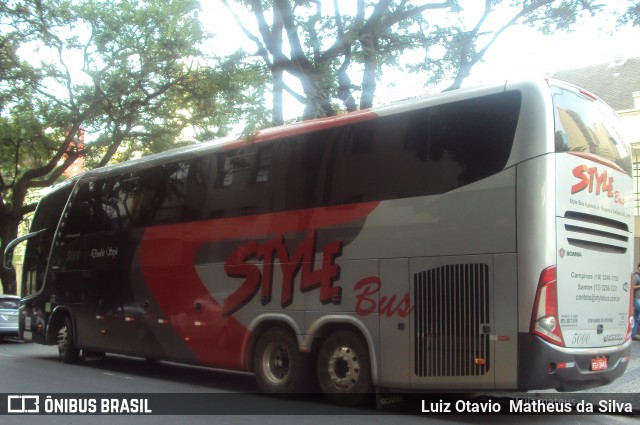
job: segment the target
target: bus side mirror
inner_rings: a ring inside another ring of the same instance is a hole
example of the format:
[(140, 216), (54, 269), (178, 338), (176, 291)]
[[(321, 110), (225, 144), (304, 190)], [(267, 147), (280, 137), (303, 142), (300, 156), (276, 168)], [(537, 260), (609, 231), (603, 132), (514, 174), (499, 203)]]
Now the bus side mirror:
[(8, 253), (5, 249), (4, 258), (4, 268), (8, 270), (12, 269), (13, 267), (12, 261), (13, 259), (13, 250), (12, 250), (9, 252)]
[(28, 234), (21, 237), (15, 239), (10, 242), (5, 249), (4, 254), (4, 262), (3, 266), (7, 269), (13, 269), (13, 265), (12, 262), (13, 258), (13, 254), (15, 247), (24, 241), (36, 237), (42, 233), (47, 229), (41, 229), (41, 230), (34, 232)]

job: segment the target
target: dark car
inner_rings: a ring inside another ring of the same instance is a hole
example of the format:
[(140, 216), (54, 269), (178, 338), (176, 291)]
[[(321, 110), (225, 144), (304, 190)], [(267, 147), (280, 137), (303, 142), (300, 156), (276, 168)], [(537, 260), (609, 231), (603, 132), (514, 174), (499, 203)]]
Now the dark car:
[(2, 294), (0, 297), (0, 338), (13, 337), (18, 337), (18, 312), (20, 300), (20, 296)]

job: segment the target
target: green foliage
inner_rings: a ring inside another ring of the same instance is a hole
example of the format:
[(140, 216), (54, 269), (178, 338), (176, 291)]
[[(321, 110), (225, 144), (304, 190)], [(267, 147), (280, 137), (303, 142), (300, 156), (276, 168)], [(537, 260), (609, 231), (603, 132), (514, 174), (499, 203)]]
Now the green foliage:
[[(204, 137), (224, 135), (245, 117), (250, 115), (253, 125), (263, 125), (265, 113), (260, 108), (265, 76), (260, 67), (243, 65), (237, 57), (225, 58), (204, 55), (200, 49), (208, 36), (200, 25), (198, 0), (47, 0), (9, 0), (0, 4), (0, 237), (2, 248), (17, 234), (18, 222), (35, 207), (26, 200), (30, 192), (50, 185), (63, 178), (63, 173), (78, 157), (83, 156), (87, 167), (97, 167), (200, 140)], [(76, 144), (82, 135), (84, 146)], [(3, 285), (10, 278), (2, 274)]]
[(630, 23), (634, 26), (640, 26), (640, 3), (636, 0), (628, 0), (628, 2), (625, 13), (619, 18), (619, 25), (626, 25)]

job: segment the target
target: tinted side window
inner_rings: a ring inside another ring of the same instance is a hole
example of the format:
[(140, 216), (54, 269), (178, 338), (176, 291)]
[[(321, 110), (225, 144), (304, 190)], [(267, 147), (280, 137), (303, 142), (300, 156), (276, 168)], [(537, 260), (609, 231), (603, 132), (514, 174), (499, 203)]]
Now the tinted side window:
[(104, 178), (94, 181), (81, 182), (69, 205), (62, 224), (60, 241), (67, 244), (79, 236), (99, 232), (125, 230), (133, 228), (164, 224), (176, 223), (182, 221), (185, 205), (186, 179), (190, 164), (184, 162), (178, 162), (149, 168), (135, 172)]
[(519, 115), (521, 96), (519, 92), (509, 92), (446, 104), (281, 139), (275, 142), (263, 143), (210, 153), (189, 162), (184, 192), (184, 221), (203, 220), (371, 201), (387, 200), (444, 193), (487, 177), (502, 170), (510, 154)]
[(382, 118), (374, 121), (354, 124), (353, 140), (344, 140), (352, 145), (363, 146), (362, 138), (372, 141), (370, 150), (348, 149), (350, 153), (344, 179), (344, 202), (356, 202), (394, 199), (443, 193), (485, 178), (502, 170), (510, 154), (518, 119), (521, 97), (517, 91), (446, 104)]
[(228, 150), (210, 153), (190, 162), (185, 193), (185, 221), (194, 220), (201, 220), (266, 213), (275, 211), (273, 195), (276, 182), (274, 168), (274, 153), (272, 144), (258, 144)]
[(440, 194), (485, 178), (502, 170), (510, 154), (518, 119), (521, 97), (519, 92), (509, 92), (427, 108), (284, 139), (279, 142), (277, 159), (283, 172), (283, 182), (278, 187), (284, 198), (283, 209), (297, 209), (349, 203), (385, 200)]
[(282, 182), (278, 186), (278, 206), (284, 210), (293, 210), (318, 207), (338, 204), (343, 201), (343, 175), (346, 157), (345, 151), (351, 132), (349, 125), (310, 133), (288, 138), (279, 142), (276, 161), (279, 169), (282, 174)]
[(182, 221), (185, 206), (186, 182), (190, 164), (186, 162), (178, 162), (137, 171), (131, 178), (130, 188), (126, 191), (123, 201), (126, 206), (134, 227), (143, 227), (156, 225), (176, 223)]
[(59, 244), (66, 245), (79, 237), (88, 234), (103, 231), (111, 230), (118, 224), (113, 218), (113, 208), (116, 207), (105, 201), (109, 194), (114, 191), (114, 185), (112, 181), (107, 181), (103, 180), (94, 182), (80, 182), (73, 195), (69, 203), (61, 224), (58, 240)]

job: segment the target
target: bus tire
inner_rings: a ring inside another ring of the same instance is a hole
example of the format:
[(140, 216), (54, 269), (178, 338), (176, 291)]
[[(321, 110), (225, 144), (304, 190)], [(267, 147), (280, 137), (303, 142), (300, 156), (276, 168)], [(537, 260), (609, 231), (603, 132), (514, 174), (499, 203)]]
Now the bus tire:
[(308, 357), (300, 353), (295, 335), (283, 328), (271, 328), (261, 335), (256, 345), (253, 356), (253, 366), (258, 386), (262, 392), (272, 394), (292, 394), (304, 390), (306, 382), (309, 378), (309, 368)]
[(71, 364), (78, 363), (80, 359), (80, 350), (74, 345), (74, 331), (72, 322), (69, 316), (65, 316), (62, 324), (57, 333), (57, 343), (59, 355), (62, 361), (65, 363)]
[(363, 339), (359, 334), (349, 330), (341, 330), (333, 333), (324, 340), (318, 353), (317, 362), (317, 377), (320, 388), (327, 398), (333, 403), (346, 406), (352, 406), (362, 403), (372, 392), (371, 366), (368, 347)]

